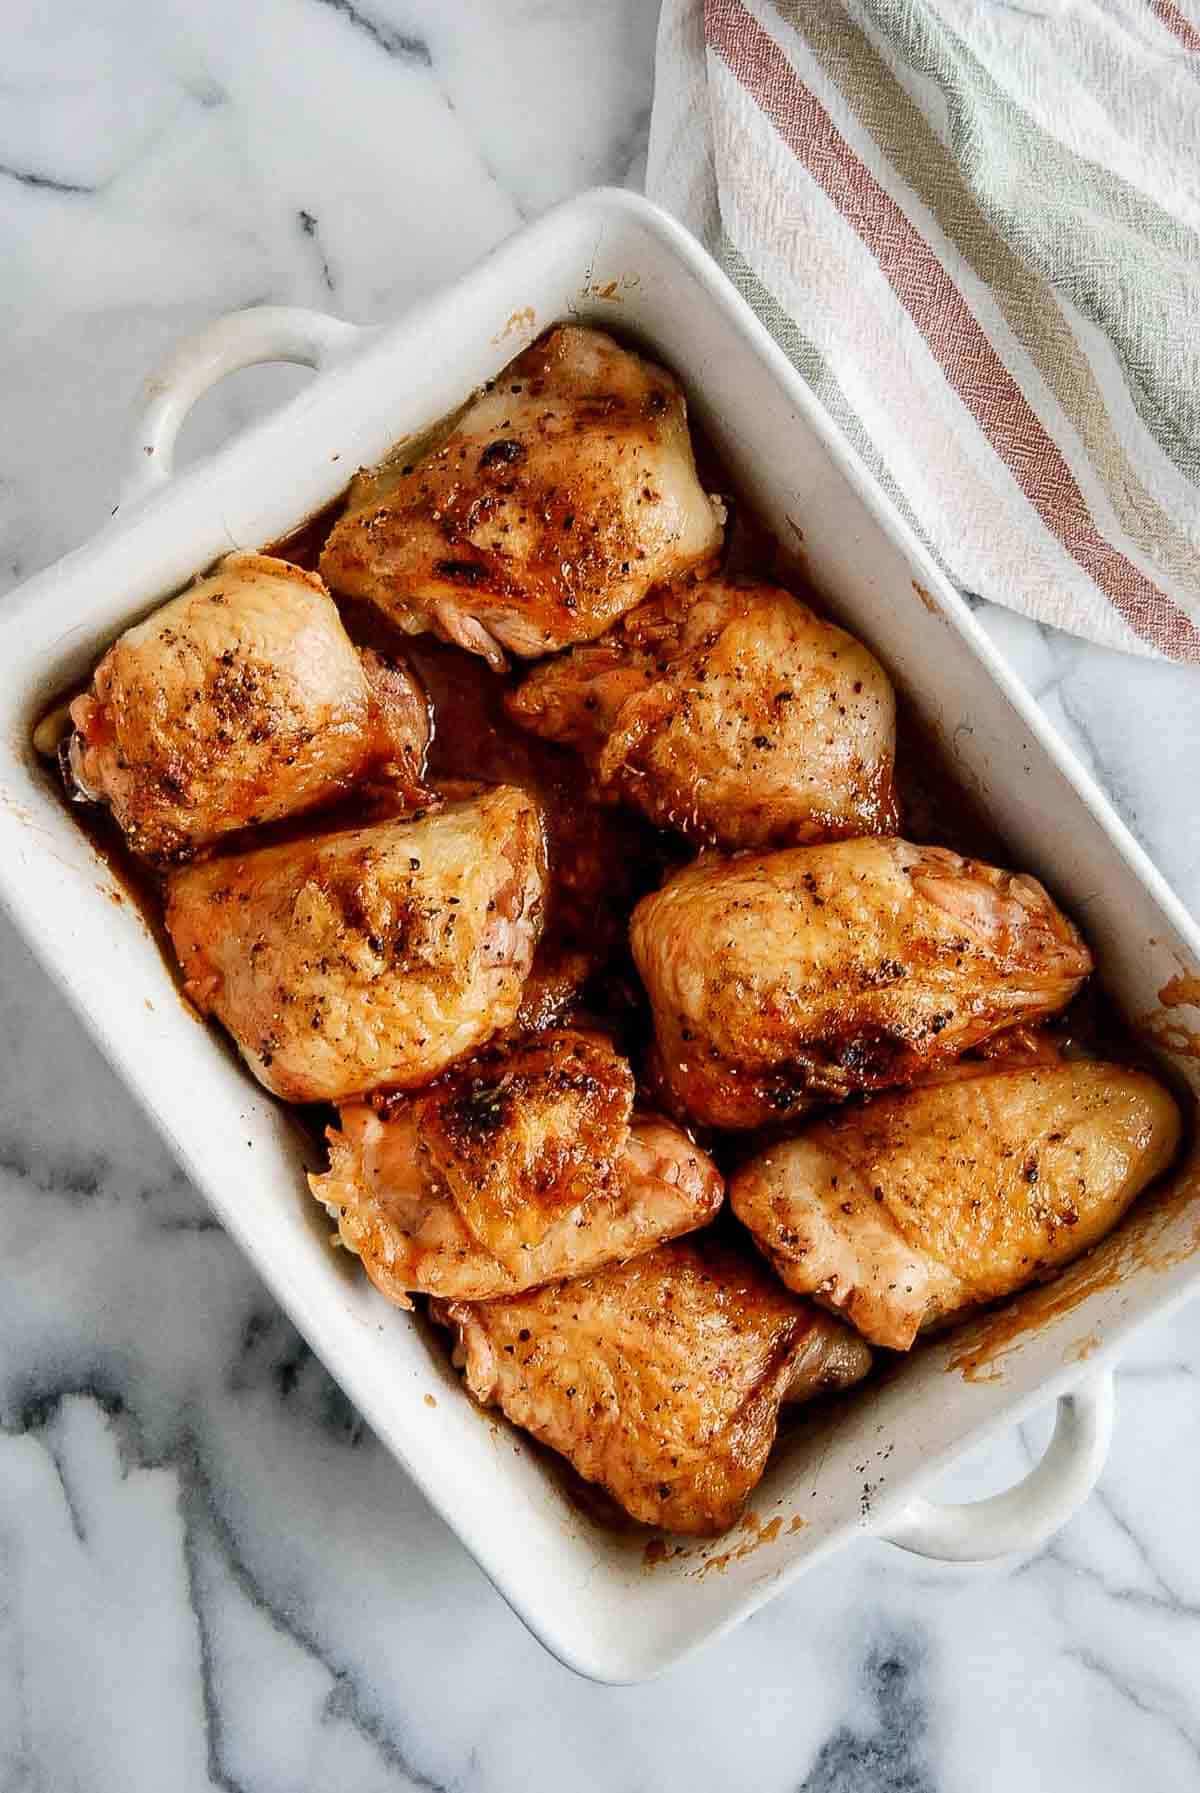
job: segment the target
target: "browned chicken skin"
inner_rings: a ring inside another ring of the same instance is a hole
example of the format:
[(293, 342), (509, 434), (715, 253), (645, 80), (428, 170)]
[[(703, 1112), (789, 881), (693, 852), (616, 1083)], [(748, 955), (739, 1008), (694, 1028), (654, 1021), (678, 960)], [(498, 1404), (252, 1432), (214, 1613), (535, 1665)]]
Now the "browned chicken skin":
[(697, 480), (682, 393), (674, 377), (595, 330), (561, 324), (519, 356), (459, 417), (444, 441), (412, 462), (392, 462), (364, 480), (325, 545), (320, 568), (335, 590), (373, 602), (399, 627), (411, 633), (431, 630), (502, 669), (505, 649), (527, 658), (594, 637), (644, 596), (652, 583), (711, 566), (721, 543), (724, 506), (704, 494)]
[[(119, 638), (69, 709), (76, 732), (59, 747), (62, 706), (41, 721), (34, 743), (63, 762), (78, 795), (106, 804), (132, 850), (165, 871), (166, 924), (194, 1003), (226, 1027), (259, 1082), (286, 1101), (339, 1103), (327, 1170), (308, 1181), (379, 1291), (402, 1308), (427, 1295), (472, 1393), (556, 1450), (642, 1522), (706, 1536), (728, 1528), (765, 1470), (782, 1406), (859, 1382), (875, 1345), (906, 1350), (919, 1334), (1052, 1273), (1104, 1235), (1178, 1151), (1182, 1118), (1170, 1094), (1140, 1070), (1065, 1059), (1044, 1021), (1069, 1002), (1093, 967), (1086, 944), (1036, 880), (895, 836), (895, 697), (867, 647), (773, 583), (718, 575), (726, 506), (699, 483), (682, 390), (673, 375), (599, 331), (570, 324), (552, 328), (452, 417), (356, 478), (319, 559), (342, 613), (320, 577), (273, 556), (237, 554)], [(920, 776), (911, 735), (900, 774), (921, 834), (943, 839), (940, 778)], [(685, 1128), (744, 1130), (711, 1150), (737, 1153), (729, 1222), (710, 1227), (725, 1198), (721, 1171)], [(751, 520), (730, 545), (729, 564), (785, 565)], [(231, 834), (342, 801), (355, 805), (278, 827), (250, 851)], [(327, 521), (288, 539), (310, 565)], [(505, 655), (544, 660), (513, 690)], [(702, 856), (634, 902), (697, 848)], [(1072, 1040), (1092, 1037), (1079, 1008)]]
[(107, 802), (133, 850), (147, 858), (182, 859), (226, 833), (300, 811), (335, 798), (369, 770), (416, 789), (430, 732), (425, 694), (407, 669), (354, 649), (321, 579), (281, 560), (259, 555), (227, 555), (213, 575), (191, 587), (122, 635), (97, 666), (91, 689), (70, 706), (77, 732), (70, 745), (70, 769), (81, 792)]
[(711, 1220), (723, 1199), (723, 1182), (710, 1160), (676, 1126), (656, 1116), (633, 1114), (633, 1078), (628, 1065), (601, 1036), (561, 1029), (488, 1050), (461, 1065), (424, 1091), (374, 1107), (361, 1104), (342, 1109), (339, 1131), (330, 1130), (330, 1170), (309, 1180), (314, 1194), (338, 1217), (340, 1235), (384, 1294), (404, 1307), (416, 1291), (470, 1300), (510, 1294), (636, 1256)]
[(418, 1086), (514, 1020), (540, 929), (544, 894), (544, 846), (539, 812), (524, 792), (499, 785), (478, 798), (454, 803), (431, 815), (293, 841), (175, 871), (169, 876), (166, 921), (193, 1002), (228, 1027), (253, 1072), (268, 1089), (290, 1101), (341, 1100), (379, 1085)]
[(1052, 1014), (1069, 1002), (1093, 964), (1080, 935), (1035, 880), (939, 850), (884, 837), (735, 858), (703, 857), (639, 903), (632, 918), (630, 944), (654, 1011), (659, 1079), (672, 1109), (708, 1126), (745, 1129), (802, 1111), (813, 1102), (896, 1085), (938, 1067), (1006, 1027)]
[(514, 719), (548, 739), (573, 745), (586, 755), (602, 793), (635, 804), (654, 822), (729, 848), (762, 847), (895, 831), (897, 815), (892, 789), (896, 709), (889, 679), (866, 647), (778, 587), (750, 581), (711, 580), (654, 594), (596, 642), (537, 666), (508, 702)]
[(788, 1286), (828, 1302), (875, 1344), (907, 1350), (921, 1328), (1010, 1293), (1083, 1252), (1112, 1228), (1142, 1189), (1168, 1166), (1179, 1144), (1181, 1121), (1171, 1094), (1145, 1074), (1109, 1064), (1080, 1061), (1018, 1070), (980, 1068), (976, 1075), (875, 1098), (864, 1105), (834, 1113), (796, 1139), (770, 1146), (738, 1171), (730, 1188), (731, 1204)]
[(709, 1535), (728, 1529), (761, 1476), (776, 1433), (780, 1404), (851, 1385), (870, 1368), (869, 1348), (838, 1322), (788, 1293), (748, 1255), (707, 1235), (662, 1246), (631, 1263), (522, 1296), (477, 1304), (434, 1302), (433, 1313), (457, 1331), (468, 1388), (481, 1403), (498, 1405), (510, 1419), (565, 1456), (584, 1479), (601, 1484), (638, 1520), (679, 1532)]

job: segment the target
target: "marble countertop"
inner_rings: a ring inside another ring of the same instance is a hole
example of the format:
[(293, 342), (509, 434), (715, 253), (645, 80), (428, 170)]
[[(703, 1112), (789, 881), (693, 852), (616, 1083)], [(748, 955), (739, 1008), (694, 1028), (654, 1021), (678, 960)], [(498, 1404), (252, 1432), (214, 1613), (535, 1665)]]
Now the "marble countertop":
[[(610, 1691), (572, 1678), (531, 1640), (285, 1321), (9, 928), (0, 923), (0, 1206), (0, 1790), (240, 1791), (593, 1788), (809, 1790), (813, 1793), (1063, 1787), (1115, 1793), (1149, 1770), (1156, 1793), (1200, 1787), (1200, 1566), (1192, 1523), (1200, 1477), (1200, 1305), (1149, 1329), (1121, 1368), (1114, 1450), (1095, 1497), (1053, 1543), (1029, 1561), (986, 1571), (939, 1569), (874, 1542), (850, 1548), (729, 1637), (653, 1686)], [(259, 300), (316, 304), (364, 322), (392, 315), (552, 202), (596, 181), (641, 182), (656, 10), (649, 0), (500, 0), (211, 0), (204, 6), (9, 0), (0, 99), (0, 586), (9, 587), (85, 537), (108, 515), (131, 394), (168, 345), (203, 319)], [(984, 623), (1186, 901), (1200, 908), (1200, 832), (1193, 825), (1200, 736), (1197, 672), (1097, 651), (984, 605)], [(203, 453), (306, 377), (278, 367), (237, 376), (204, 400), (185, 431), (188, 452)], [(976, 1496), (1015, 1478), (1041, 1444), (1038, 1424), (981, 1449), (948, 1478), (945, 1491)]]

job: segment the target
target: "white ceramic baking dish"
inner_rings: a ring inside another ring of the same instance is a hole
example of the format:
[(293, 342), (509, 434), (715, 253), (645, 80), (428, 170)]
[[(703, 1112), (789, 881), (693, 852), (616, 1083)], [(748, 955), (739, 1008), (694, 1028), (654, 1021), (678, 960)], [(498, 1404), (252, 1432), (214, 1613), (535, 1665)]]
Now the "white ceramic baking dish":
[[(1193, 1289), (1199, 1276), (1200, 1202), (1194, 1157), (1162, 1196), (1052, 1290), (1023, 1297), (1017, 1312), (919, 1348), (898, 1372), (790, 1433), (733, 1539), (664, 1549), (600, 1530), (569, 1504), (533, 1449), (474, 1409), (421, 1324), (387, 1305), (348, 1258), (329, 1249), (327, 1220), (306, 1194), (300, 1168), (312, 1148), (293, 1122), (182, 1007), (153, 939), (55, 796), (30, 746), (30, 724), (48, 700), (85, 674), (113, 635), (229, 548), (265, 545), (335, 496), (355, 468), (448, 411), (553, 320), (569, 314), (633, 331), (682, 374), (694, 409), (750, 496), (785, 542), (801, 528), (810, 572), (841, 618), (869, 641), (922, 710), (1011, 844), (1012, 861), (1036, 871), (1085, 926), (1117, 1001), (1170, 1048), (1179, 1075), (1198, 1083), (1183, 998), (1199, 995), (1200, 933), (825, 417), (778, 348), (698, 245), (665, 215), (628, 193), (600, 191), (569, 203), (504, 245), (452, 288), (384, 329), (363, 330), (311, 313), (269, 307), (225, 318), (183, 346), (144, 392), (129, 483), (110, 526), (7, 600), (0, 621), (0, 889), (4, 902), (310, 1343), (527, 1624), (566, 1664), (603, 1681), (645, 1678), (740, 1619), (837, 1546), (870, 1532), (931, 1555), (971, 1560), (1036, 1546), (1086, 1497), (1103, 1460), (1111, 1419), (1110, 1363), (1131, 1328)], [(173, 442), (187, 408), (211, 382), (240, 366), (276, 358), (319, 370), (304, 393), (203, 465), (172, 477)], [(1049, 1453), (1020, 1487), (972, 1507), (934, 1507), (920, 1492), (958, 1452), (1056, 1396), (1062, 1404)]]

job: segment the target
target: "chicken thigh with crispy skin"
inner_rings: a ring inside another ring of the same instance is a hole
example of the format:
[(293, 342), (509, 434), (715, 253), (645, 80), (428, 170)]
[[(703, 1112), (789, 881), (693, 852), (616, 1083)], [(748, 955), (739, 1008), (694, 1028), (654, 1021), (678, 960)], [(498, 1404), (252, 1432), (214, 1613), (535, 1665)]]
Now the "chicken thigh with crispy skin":
[(177, 870), (168, 879), (166, 921), (193, 1002), (228, 1027), (252, 1071), (268, 1089), (290, 1101), (341, 1100), (380, 1085), (414, 1086), (427, 1080), (510, 1024), (517, 1012), (541, 925), (544, 890), (544, 847), (539, 810), (523, 791), (499, 785), (476, 798), (452, 803), (434, 814), (301, 839)]
[(665, 1245), (630, 1263), (530, 1294), (482, 1303), (434, 1302), (433, 1315), (456, 1329), (467, 1388), (481, 1403), (498, 1405), (508, 1418), (569, 1459), (583, 1479), (602, 1484), (635, 1519), (679, 1532), (712, 1535), (730, 1527), (763, 1472), (776, 1433), (779, 1407), (860, 1381), (870, 1365), (870, 1351), (853, 1333), (809, 1303), (796, 1299), (747, 1255), (710, 1234)]
[(798, 1138), (769, 1147), (739, 1170), (731, 1187), (731, 1204), (786, 1284), (841, 1311), (874, 1344), (907, 1350), (921, 1329), (946, 1320), (967, 1308), (1007, 1295), (1079, 1255), (1109, 1231), (1145, 1186), (1167, 1168), (1178, 1147), (1182, 1120), (1173, 1097), (1147, 1074), (1106, 1063), (1077, 1061), (1031, 1068), (990, 1070), (875, 1098), (864, 1105), (833, 1113)]
[(339, 1131), (329, 1130), (330, 1169), (309, 1179), (313, 1193), (337, 1219), (342, 1243), (360, 1256), (371, 1279), (390, 1300), (407, 1307), (411, 1291), (474, 1301), (511, 1294), (638, 1256), (663, 1241), (707, 1224), (722, 1203), (723, 1183), (711, 1161), (683, 1132), (658, 1116), (633, 1112), (634, 1084), (629, 1066), (601, 1036), (561, 1029), (488, 1049), (413, 1095), (342, 1108)]
[(596, 642), (539, 665), (508, 700), (512, 717), (541, 736), (578, 747), (589, 761), (602, 793), (637, 805), (653, 822), (729, 848), (763, 847), (894, 831), (898, 821), (892, 785), (895, 744), (895, 704), (890, 682), (875, 658), (853, 636), (823, 620), (786, 590), (758, 582), (715, 579), (654, 594)]
[(748, 1128), (801, 1112), (813, 1102), (896, 1085), (938, 1067), (1008, 1026), (1050, 1015), (1068, 1003), (1093, 965), (1079, 933), (1034, 879), (894, 838), (856, 840), (737, 858), (703, 857), (638, 904), (630, 924), (633, 954), (654, 1010), (658, 1080), (672, 1110), (713, 1127)]
[(76, 732), (67, 747), (71, 782), (81, 795), (107, 803), (133, 850), (150, 859), (182, 859), (226, 833), (329, 802), (369, 770), (416, 790), (431, 726), (424, 694), (408, 669), (354, 648), (321, 579), (284, 561), (261, 555), (231, 553), (216, 570), (124, 633), (96, 667), (91, 688), (70, 706)]
[(595, 636), (644, 596), (651, 584), (712, 566), (721, 544), (725, 507), (705, 494), (697, 479), (682, 392), (673, 376), (593, 329), (561, 324), (521, 354), (470, 404), (435, 448), (365, 476), (321, 554), (321, 570), (335, 590), (371, 601), (407, 633), (432, 630), (503, 669), (505, 651), (531, 658)]

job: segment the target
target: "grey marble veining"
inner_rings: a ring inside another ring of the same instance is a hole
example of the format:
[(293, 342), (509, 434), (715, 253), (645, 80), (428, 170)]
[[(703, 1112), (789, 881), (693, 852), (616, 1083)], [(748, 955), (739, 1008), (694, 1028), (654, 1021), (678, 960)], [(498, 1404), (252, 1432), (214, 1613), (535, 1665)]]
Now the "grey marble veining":
[[(947, 1570), (868, 1542), (817, 1570), (736, 1633), (654, 1686), (608, 1691), (576, 1681), (534, 1645), (275, 1307), (18, 940), (0, 926), (0, 1770), (1, 1792), (394, 1789), (804, 1789), (811, 1793), (1063, 1787), (1115, 1793), (1144, 1781), (1159, 1793), (1200, 1787), (1200, 1568), (1191, 1521), (1200, 1474), (1200, 1309), (1188, 1309), (1143, 1334), (1121, 1370), (1115, 1448), (1096, 1497), (1032, 1561), (980, 1571)], [(97, 9), (17, 0), (7, 9), (0, 97), (0, 586), (7, 587), (89, 535), (111, 507), (131, 393), (170, 343), (203, 318), (259, 299), (317, 304), (364, 321), (392, 314), (559, 197), (600, 180), (639, 180), (649, 103), (654, 5), (517, 0), (215, 0), (203, 8), (117, 0)], [(1054, 635), (984, 604), (983, 622), (1187, 902), (1200, 908), (1200, 842), (1193, 824), (1200, 732), (1195, 671), (1122, 658)], [(226, 381), (187, 424), (186, 451), (204, 453), (306, 377), (271, 368)], [(978, 1450), (945, 1479), (952, 1498), (986, 1493), (1023, 1473), (1044, 1442), (1040, 1421)]]

